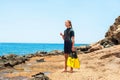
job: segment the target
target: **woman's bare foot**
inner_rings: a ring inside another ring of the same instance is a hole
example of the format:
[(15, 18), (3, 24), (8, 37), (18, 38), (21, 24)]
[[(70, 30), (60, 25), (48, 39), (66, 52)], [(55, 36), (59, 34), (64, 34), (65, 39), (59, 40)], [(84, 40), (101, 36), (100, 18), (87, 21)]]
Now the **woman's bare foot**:
[(69, 72), (69, 73), (73, 73), (73, 69), (72, 66)]
[(70, 70), (69, 73), (73, 73), (73, 70)]
[(63, 71), (62, 72), (62, 73), (67, 72), (69, 71), (65, 70)]

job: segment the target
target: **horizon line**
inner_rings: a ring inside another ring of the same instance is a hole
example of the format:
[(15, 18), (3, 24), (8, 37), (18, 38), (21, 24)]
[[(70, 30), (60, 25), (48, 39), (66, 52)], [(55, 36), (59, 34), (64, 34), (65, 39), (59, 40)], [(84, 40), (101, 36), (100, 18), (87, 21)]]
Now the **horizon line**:
[[(52, 42), (48, 43), (49, 42), (0, 42), (0, 44), (3, 43), (16, 43), (20, 44), (18, 43), (23, 44), (21, 43), (28, 44), (65, 44), (63, 43), (65, 42), (61, 43), (57, 42), (59, 43), (55, 42), (56, 43)], [(74, 43), (77, 44), (90, 44), (88, 43)]]

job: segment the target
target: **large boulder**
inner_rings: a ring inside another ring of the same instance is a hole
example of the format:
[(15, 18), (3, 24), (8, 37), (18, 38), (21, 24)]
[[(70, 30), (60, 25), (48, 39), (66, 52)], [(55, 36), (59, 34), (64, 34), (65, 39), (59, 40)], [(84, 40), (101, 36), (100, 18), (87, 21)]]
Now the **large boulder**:
[(5, 55), (1, 57), (0, 58), (0, 67), (1, 69), (5, 67), (14, 67), (14, 66), (19, 64), (26, 63), (24, 62), (29, 60), (30, 59), (24, 56), (20, 56), (13, 54), (8, 54), (10, 55)]
[(80, 51), (91, 52), (105, 48), (107, 48), (115, 45), (119, 45), (120, 43), (120, 15), (117, 19), (116, 17), (114, 24), (113, 22), (113, 26), (112, 24), (106, 33), (105, 36), (105, 38), (99, 41), (94, 44), (90, 45), (90, 48), (83, 47), (79, 48), (82, 50)]
[(108, 31), (106, 33), (105, 38), (109, 39), (107, 40), (113, 42), (116, 46), (116, 44), (120, 44), (120, 15), (117, 19), (116, 17), (114, 24), (111, 26), (110, 27)]
[(5, 67), (12, 67), (18, 64), (24, 63), (25, 62), (22, 57), (16, 56), (18, 57), (8, 59), (4, 64)]

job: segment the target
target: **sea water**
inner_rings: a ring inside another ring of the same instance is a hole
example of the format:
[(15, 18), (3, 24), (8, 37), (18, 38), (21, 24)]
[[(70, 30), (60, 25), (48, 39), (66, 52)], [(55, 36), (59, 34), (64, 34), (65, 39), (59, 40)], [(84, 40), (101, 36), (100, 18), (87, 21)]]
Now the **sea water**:
[[(62, 50), (63, 52), (64, 45), (62, 44), (57, 44), (53, 43), (55, 44), (45, 43), (0, 43), (0, 56), (4, 55), (11, 54), (23, 55), (37, 52), (38, 51), (42, 51), (49, 52), (53, 50)], [(75, 46), (82, 46), (87, 44), (75, 44)]]

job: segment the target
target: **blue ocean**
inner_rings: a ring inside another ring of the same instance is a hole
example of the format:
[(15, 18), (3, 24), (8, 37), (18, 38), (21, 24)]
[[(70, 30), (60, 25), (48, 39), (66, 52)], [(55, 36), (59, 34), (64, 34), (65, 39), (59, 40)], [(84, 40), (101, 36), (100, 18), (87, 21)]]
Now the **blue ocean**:
[[(53, 50), (63, 50), (64, 45), (62, 44), (55, 44), (41, 43), (0, 43), (0, 56), (9, 54), (13, 54), (22, 55), (34, 53), (38, 51), (44, 51), (49, 52)], [(87, 44), (75, 44), (75, 46), (82, 46)]]

